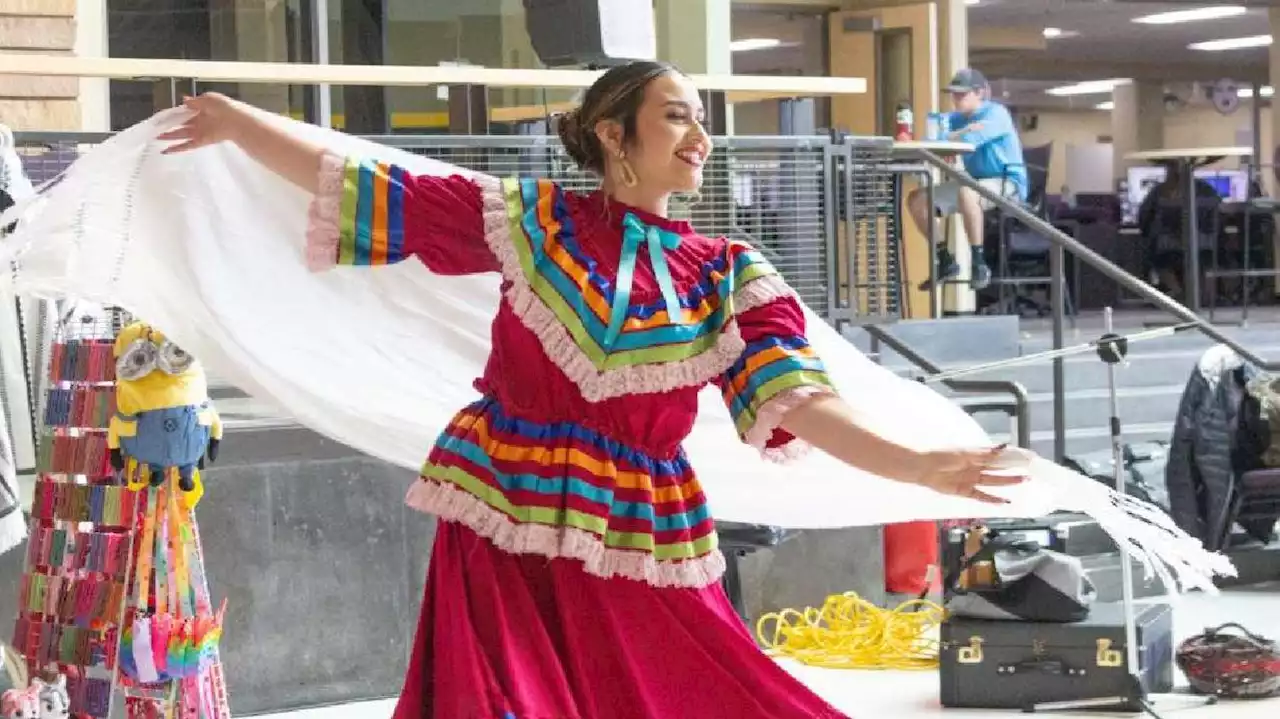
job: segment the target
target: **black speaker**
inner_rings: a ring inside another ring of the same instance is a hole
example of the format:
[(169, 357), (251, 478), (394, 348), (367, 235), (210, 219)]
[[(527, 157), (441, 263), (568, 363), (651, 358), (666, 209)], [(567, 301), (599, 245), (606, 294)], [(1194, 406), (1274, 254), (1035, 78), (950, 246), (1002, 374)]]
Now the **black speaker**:
[(635, 60), (651, 60), (656, 58), (656, 32), (652, 3), (645, 0), (524, 0), (527, 28), (533, 48), (543, 63), (549, 67), (575, 66), (606, 67), (623, 64)]

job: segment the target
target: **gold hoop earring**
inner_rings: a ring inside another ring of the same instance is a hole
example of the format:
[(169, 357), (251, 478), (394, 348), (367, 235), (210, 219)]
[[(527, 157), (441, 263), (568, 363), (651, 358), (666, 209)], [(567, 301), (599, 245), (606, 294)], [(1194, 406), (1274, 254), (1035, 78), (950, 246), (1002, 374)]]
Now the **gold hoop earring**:
[(625, 153), (619, 153), (617, 163), (621, 184), (625, 187), (630, 188), (634, 187), (638, 184), (639, 179), (634, 170), (630, 165), (625, 156)]

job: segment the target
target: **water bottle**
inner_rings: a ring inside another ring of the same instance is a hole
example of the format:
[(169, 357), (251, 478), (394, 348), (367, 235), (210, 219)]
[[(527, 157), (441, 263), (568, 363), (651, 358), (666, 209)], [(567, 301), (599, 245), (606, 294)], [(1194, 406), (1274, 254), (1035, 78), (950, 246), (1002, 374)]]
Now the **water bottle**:
[(932, 112), (927, 115), (927, 125), (926, 140), (937, 142), (945, 139), (945, 122), (943, 113)]
[(912, 109), (906, 103), (899, 103), (896, 114), (895, 142), (906, 142), (913, 139), (913, 135), (914, 117)]

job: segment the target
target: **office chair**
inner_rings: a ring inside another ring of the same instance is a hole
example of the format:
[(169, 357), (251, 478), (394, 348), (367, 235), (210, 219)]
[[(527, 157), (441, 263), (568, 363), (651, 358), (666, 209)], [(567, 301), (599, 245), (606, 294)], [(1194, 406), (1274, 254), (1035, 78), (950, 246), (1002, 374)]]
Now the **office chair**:
[[(1051, 288), (1049, 257), (1052, 241), (1031, 230), (1016, 218), (1006, 215), (998, 205), (987, 212), (984, 242), (988, 255), (994, 254), (997, 268), (991, 284), (996, 297), (984, 309), (991, 314), (1021, 314), (1022, 308), (1029, 308), (1042, 317), (1050, 311), (1048, 303), (1037, 300), (1026, 289), (1037, 286)], [(1028, 195), (1023, 207), (1041, 219), (1049, 221), (1047, 184), (1052, 153), (1052, 143), (1024, 149), (1024, 163), (1028, 176)], [(1068, 283), (1064, 283), (1065, 303), (1068, 315), (1075, 316), (1073, 296)], [(991, 239), (994, 235), (995, 247), (991, 249)]]

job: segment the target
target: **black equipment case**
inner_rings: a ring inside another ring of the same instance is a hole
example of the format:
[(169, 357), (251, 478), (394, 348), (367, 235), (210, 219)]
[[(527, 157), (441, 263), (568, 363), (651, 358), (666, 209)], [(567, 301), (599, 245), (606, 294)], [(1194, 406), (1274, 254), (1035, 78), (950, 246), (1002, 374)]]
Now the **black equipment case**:
[[(1119, 602), (1092, 605), (1089, 618), (1075, 623), (1048, 623), (950, 618), (941, 625), (940, 674), (940, 700), (943, 707), (1029, 710), (1037, 704), (1114, 697), (1135, 698), (1127, 663), (1123, 607)], [(1137, 606), (1137, 632), (1142, 683), (1146, 693), (1166, 693), (1172, 690), (1174, 678), (1173, 663), (1172, 609), (1163, 603)]]

